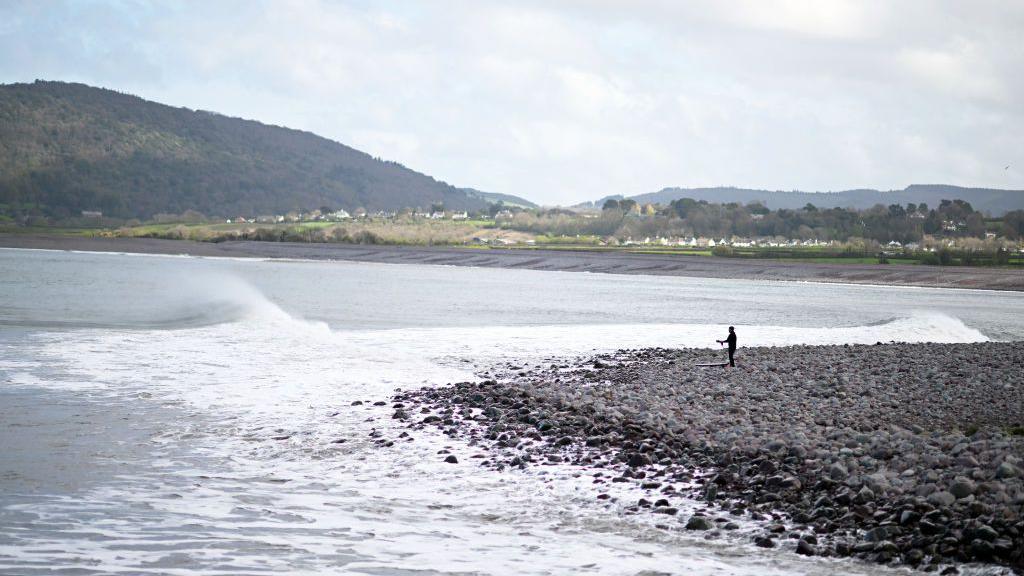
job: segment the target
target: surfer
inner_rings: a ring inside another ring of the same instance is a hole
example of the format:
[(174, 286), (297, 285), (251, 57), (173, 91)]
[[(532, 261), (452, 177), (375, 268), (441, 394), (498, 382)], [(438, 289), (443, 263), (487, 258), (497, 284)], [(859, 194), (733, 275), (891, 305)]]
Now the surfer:
[(737, 344), (737, 337), (733, 326), (729, 326), (729, 336), (724, 340), (717, 340), (718, 343), (723, 344), (728, 344), (729, 363), (730, 367), (735, 367), (734, 356)]

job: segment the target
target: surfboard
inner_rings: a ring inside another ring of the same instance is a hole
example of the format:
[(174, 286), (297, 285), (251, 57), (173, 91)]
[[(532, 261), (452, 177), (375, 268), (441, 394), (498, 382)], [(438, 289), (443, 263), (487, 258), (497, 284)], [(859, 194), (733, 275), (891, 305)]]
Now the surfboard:
[(728, 365), (728, 362), (725, 362), (721, 363), (700, 363), (695, 365), (695, 366), (700, 367), (723, 367)]

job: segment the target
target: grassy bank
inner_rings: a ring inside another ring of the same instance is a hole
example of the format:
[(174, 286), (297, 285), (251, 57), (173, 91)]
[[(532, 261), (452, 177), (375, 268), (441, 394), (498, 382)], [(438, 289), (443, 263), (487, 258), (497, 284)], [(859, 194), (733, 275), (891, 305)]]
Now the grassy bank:
[(937, 252), (908, 250), (882, 253), (842, 246), (706, 247), (670, 246), (651, 244), (608, 245), (595, 235), (565, 236), (529, 233), (501, 227), (489, 220), (361, 219), (339, 222), (237, 223), (183, 222), (147, 223), (121, 227), (87, 226), (47, 227), (0, 224), (0, 233), (26, 235), (40, 234), (71, 237), (150, 238), (199, 241), (213, 243), (238, 240), (278, 242), (329, 243), (369, 245), (420, 246), (450, 246), (523, 250), (539, 249), (606, 253), (626, 253), (712, 257), (829, 264), (908, 264), (912, 265), (1024, 267), (1024, 254), (944, 249)]

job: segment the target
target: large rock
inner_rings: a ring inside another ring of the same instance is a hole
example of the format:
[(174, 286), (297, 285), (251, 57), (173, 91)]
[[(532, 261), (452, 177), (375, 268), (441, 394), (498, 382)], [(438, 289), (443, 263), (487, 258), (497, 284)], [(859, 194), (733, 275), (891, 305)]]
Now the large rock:
[(928, 496), (927, 501), (931, 504), (936, 506), (947, 507), (952, 505), (956, 501), (956, 497), (951, 493), (947, 491), (939, 491), (933, 493)]
[(829, 468), (829, 477), (834, 480), (841, 481), (845, 480), (849, 477), (849, 473), (846, 467), (842, 464), (837, 462), (832, 464)]
[(711, 529), (713, 526), (711, 522), (705, 517), (701, 516), (691, 516), (687, 522), (685, 528), (688, 530), (698, 530), (702, 531)]
[(975, 483), (966, 477), (959, 476), (954, 479), (949, 488), (949, 492), (958, 499), (966, 498), (974, 493), (976, 489)]
[(1016, 466), (1008, 462), (1003, 462), (996, 468), (995, 478), (1000, 479), (1015, 478), (1021, 476), (1021, 470)]
[(804, 540), (799, 540), (797, 544), (796, 551), (797, 554), (808, 556), (813, 556), (816, 552), (813, 546), (808, 542)]

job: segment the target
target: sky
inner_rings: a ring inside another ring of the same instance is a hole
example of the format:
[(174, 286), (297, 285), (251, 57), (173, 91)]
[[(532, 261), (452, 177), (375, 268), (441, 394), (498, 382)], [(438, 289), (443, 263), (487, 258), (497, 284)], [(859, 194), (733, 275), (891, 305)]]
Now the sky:
[(1024, 189), (1024, 1), (813, 0), (620, 1), (594, 0), (445, 1), (223, 0), (211, 2), (0, 0), (0, 83), (61, 79), (114, 89), (156, 101), (310, 131), (459, 186), (519, 195), (543, 204), (571, 204), (612, 194), (634, 195), (668, 187), (735, 186), (781, 190), (832, 191), (857, 188), (900, 189), (915, 182)]

